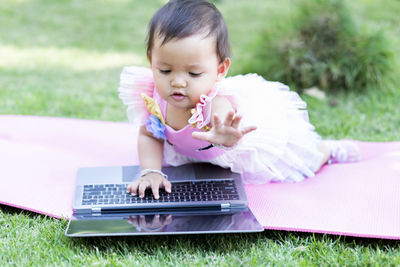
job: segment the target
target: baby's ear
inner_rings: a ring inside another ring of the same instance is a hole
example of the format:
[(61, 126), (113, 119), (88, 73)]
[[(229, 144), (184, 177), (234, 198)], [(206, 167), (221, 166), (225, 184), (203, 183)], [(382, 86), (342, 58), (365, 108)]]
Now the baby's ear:
[(219, 81), (223, 79), (227, 74), (228, 73), (231, 62), (230, 58), (225, 58), (218, 66), (217, 73), (218, 71), (217, 77), (217, 81)]
[(151, 66), (152, 63), (151, 57), (151, 53), (149, 50), (147, 53), (147, 57)]

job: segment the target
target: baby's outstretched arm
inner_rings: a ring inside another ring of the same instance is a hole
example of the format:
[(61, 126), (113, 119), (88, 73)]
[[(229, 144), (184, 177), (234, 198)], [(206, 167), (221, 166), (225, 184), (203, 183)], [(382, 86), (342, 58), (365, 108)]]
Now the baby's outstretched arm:
[[(224, 98), (219, 98), (218, 103), (213, 103), (212, 126), (211, 130), (208, 132), (195, 132), (192, 134), (193, 138), (210, 142), (210, 143), (215, 144), (222, 145), (228, 147), (234, 146), (243, 136), (252, 131), (256, 130), (256, 126), (249, 126), (240, 128), (240, 124), (242, 117), (241, 115), (236, 115), (236, 116), (230, 103)], [(225, 120), (222, 122), (220, 118), (217, 114), (226, 114)]]
[[(157, 139), (152, 136), (145, 128), (143, 125), (140, 130), (138, 141), (138, 148), (140, 164), (142, 170), (149, 169), (159, 171), (161, 171), (163, 154), (163, 141)], [(162, 175), (156, 172), (149, 172), (144, 175), (134, 182), (127, 187), (127, 192), (133, 195), (139, 194), (139, 197), (144, 197), (145, 191), (147, 188), (151, 188), (154, 198), (159, 199), (159, 188), (164, 188), (167, 192), (171, 193), (171, 183)]]

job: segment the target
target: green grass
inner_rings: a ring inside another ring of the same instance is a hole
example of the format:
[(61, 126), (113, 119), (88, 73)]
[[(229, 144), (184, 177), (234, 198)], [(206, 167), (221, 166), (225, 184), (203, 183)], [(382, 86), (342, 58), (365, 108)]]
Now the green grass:
[[(125, 109), (118, 98), (117, 91), (120, 70), (126, 65), (146, 65), (144, 42), (147, 24), (152, 15), (165, 1), (113, 0), (58, 0), (15, 0), (0, 2), (0, 114), (23, 114), (81, 118), (116, 121), (126, 121)], [(263, 265), (294, 266), (324, 265), (355, 266), (369, 265), (376, 266), (400, 266), (400, 243), (393, 241), (272, 231), (256, 234), (119, 238), (70, 239), (64, 236), (66, 222), (0, 205), (0, 265), (36, 266), (49, 265), (89, 265), (112, 266), (139, 265), (147, 266), (170, 265), (219, 265), (226, 266), (235, 265), (254, 266)], [(361, 94), (346, 94), (328, 95), (327, 100), (322, 101), (303, 95), (309, 106), (310, 118), (322, 136), (328, 138), (350, 138), (372, 141), (387, 141), (400, 140), (400, 110), (398, 106), (400, 90), (396, 86), (378, 90), (369, 88)], [(291, 0), (273, 1), (254, 0), (250, 1), (239, 0), (235, 1), (220, 0), (216, 3), (228, 22), (234, 54), (231, 74), (241, 73), (241, 62), (248, 60), (246, 50), (250, 42), (268, 19), (268, 14), (291, 11)], [(396, 55), (395, 76), (400, 76), (400, 17), (400, 2), (389, 0), (378, 1), (359, 0), (350, 2), (358, 23), (367, 27), (379, 28), (387, 32)]]
[(203, 265), (232, 266), (242, 265), (247, 266), (263, 266), (267, 265), (290, 266), (316, 266), (327, 265), (350, 266), (381, 265), (381, 266), (398, 265), (400, 261), (399, 246), (398, 242), (381, 240), (365, 239), (272, 231), (267, 231), (257, 234), (178, 236), (92, 238), (72, 239), (64, 236), (63, 232), (66, 226), (66, 222), (38, 215), (21, 212), (8, 208), (4, 208), (3, 220), (1, 224), (0, 245), (1, 251), (0, 262), (25, 266), (38, 265), (69, 265), (84, 266), (88, 265), (113, 266), (199, 266)]

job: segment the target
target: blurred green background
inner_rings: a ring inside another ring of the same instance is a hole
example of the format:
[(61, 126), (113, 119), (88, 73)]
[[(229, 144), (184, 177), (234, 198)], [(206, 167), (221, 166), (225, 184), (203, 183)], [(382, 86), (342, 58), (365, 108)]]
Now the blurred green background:
[[(109, 0), (89, 0), (85, 1), (71, 0), (12, 0), (0, 2), (0, 114), (22, 114), (56, 116), (118, 121), (126, 121), (124, 109), (117, 95), (120, 72), (125, 65), (148, 65), (145, 55), (145, 40), (147, 24), (153, 13), (167, 1)], [(400, 56), (399, 1), (389, 0), (375, 1), (357, 0), (345, 2), (345, 12), (357, 34), (373, 35), (379, 32), (384, 36), (382, 45), (377, 47), (390, 52), (393, 57), (369, 65), (374, 66), (391, 66), (379, 85), (356, 90), (343, 90), (335, 86), (323, 101), (303, 95), (308, 104), (311, 118), (321, 135), (331, 138), (349, 137), (365, 140), (399, 140), (399, 135), (394, 126), (399, 124), (399, 112), (395, 99), (399, 99), (396, 77), (400, 76)], [(306, 85), (312, 87), (312, 81), (320, 80), (321, 64), (309, 72), (309, 64), (304, 59), (304, 51), (290, 50), (291, 58), (279, 54), (279, 47), (288, 42), (296, 43), (299, 39), (300, 24), (306, 24), (308, 15), (301, 17), (301, 7), (310, 2), (315, 3), (308, 12), (317, 6), (321, 10), (340, 0), (317, 0), (309, 1), (295, 0), (269, 1), (219, 0), (214, 1), (226, 19), (229, 28), (233, 53), (233, 62), (230, 75), (247, 72), (256, 72), (268, 79), (286, 82), (294, 89), (302, 91)], [(299, 80), (307, 78), (311, 81), (302, 84), (296, 81), (296, 73), (303, 73)], [(321, 86), (317, 83), (318, 89), (325, 90)], [(328, 65), (323, 63), (322, 70)], [(341, 74), (346, 75), (345, 69)]]

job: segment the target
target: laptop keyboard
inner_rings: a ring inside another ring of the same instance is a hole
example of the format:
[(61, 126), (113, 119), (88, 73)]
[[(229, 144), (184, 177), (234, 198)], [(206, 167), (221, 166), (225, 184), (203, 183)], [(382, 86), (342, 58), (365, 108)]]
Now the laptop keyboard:
[(225, 179), (221, 180), (205, 180), (182, 182), (172, 182), (172, 193), (166, 193), (162, 188), (160, 191), (160, 198), (156, 200), (150, 190), (146, 190), (145, 198), (140, 198), (127, 193), (126, 188), (129, 184), (107, 184), (85, 185), (83, 195), (82, 205), (104, 205), (125, 204), (148, 203), (181, 202), (215, 201), (228, 200), (238, 200), (239, 196), (233, 179)]

